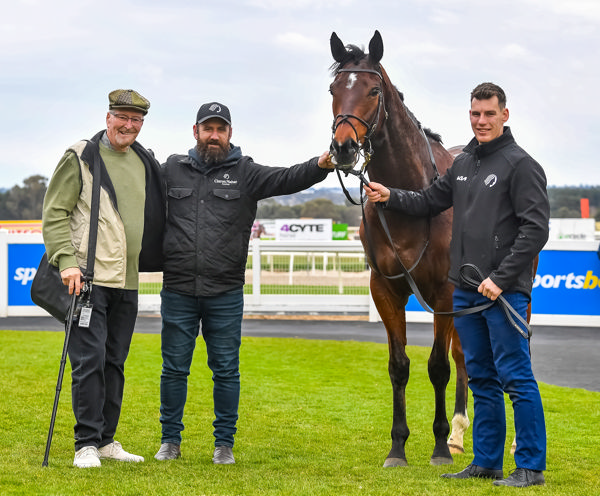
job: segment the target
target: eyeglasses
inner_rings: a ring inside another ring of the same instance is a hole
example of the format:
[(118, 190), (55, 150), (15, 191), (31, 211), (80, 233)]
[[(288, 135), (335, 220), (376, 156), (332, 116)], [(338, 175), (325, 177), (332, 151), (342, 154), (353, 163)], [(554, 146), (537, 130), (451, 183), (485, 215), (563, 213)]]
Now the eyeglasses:
[(141, 126), (142, 122), (143, 124), (144, 119), (139, 117), (129, 117), (123, 114), (111, 113), (111, 115), (112, 115), (119, 121), (123, 124), (127, 124), (128, 121), (131, 121), (132, 125), (137, 126)]

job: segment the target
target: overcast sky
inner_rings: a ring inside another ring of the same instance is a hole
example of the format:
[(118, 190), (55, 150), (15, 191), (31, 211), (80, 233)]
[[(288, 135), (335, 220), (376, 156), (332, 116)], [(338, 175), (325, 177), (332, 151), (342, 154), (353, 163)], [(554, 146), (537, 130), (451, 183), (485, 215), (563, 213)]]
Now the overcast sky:
[[(470, 90), (481, 81), (494, 81), (506, 90), (512, 131), (518, 143), (544, 166), (550, 185), (599, 185), (600, 0), (507, 0), (501, 3), (463, 0), (189, 0), (55, 0), (13, 0), (3, 5), (0, 21), (0, 112), (0, 187), (10, 187), (37, 173), (49, 178), (66, 147), (104, 128), (109, 92), (118, 88), (134, 88), (151, 101), (151, 108), (138, 139), (163, 162), (171, 153), (186, 153), (194, 144), (192, 128), (199, 105), (216, 99), (230, 107), (233, 123), (233, 142), (260, 164), (289, 166), (328, 150), (331, 135), (330, 36), (334, 30), (344, 43), (367, 47), (376, 28), (385, 42), (382, 63), (393, 83), (405, 94), (405, 102), (423, 124), (441, 134), (446, 147), (467, 143), (472, 137), (468, 116)], [(332, 176), (323, 185), (336, 185)]]

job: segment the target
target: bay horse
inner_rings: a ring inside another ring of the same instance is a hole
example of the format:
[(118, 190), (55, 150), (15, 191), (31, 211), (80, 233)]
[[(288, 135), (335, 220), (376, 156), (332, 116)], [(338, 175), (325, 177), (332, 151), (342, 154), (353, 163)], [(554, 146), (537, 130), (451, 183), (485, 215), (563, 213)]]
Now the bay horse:
[[(409, 360), (405, 348), (407, 344), (405, 307), (412, 291), (405, 277), (401, 277), (400, 261), (408, 270), (428, 305), (435, 311), (433, 344), (428, 362), (428, 373), (435, 392), (435, 408), (433, 424), (435, 442), (430, 464), (437, 465), (453, 463), (452, 454), (463, 452), (463, 435), (469, 424), (467, 413), (467, 376), (462, 349), (451, 316), (436, 314), (452, 311), (453, 286), (448, 280), (452, 214), (451, 209), (433, 218), (418, 218), (398, 212), (381, 212), (389, 229), (390, 237), (386, 234), (375, 205), (367, 201), (359, 233), (371, 270), (370, 288), (372, 296), (387, 332), (389, 353), (388, 369), (393, 392), (392, 446), (383, 467), (406, 466), (405, 444), (409, 436), (405, 390), (409, 377)], [(353, 170), (362, 153), (369, 179), (391, 187), (415, 190), (425, 188), (451, 165), (454, 156), (442, 146), (440, 137), (425, 129), (405, 105), (403, 95), (394, 87), (380, 62), (383, 55), (383, 42), (379, 31), (370, 40), (368, 54), (353, 44), (345, 46), (336, 34), (332, 33), (330, 41), (331, 52), (335, 61), (331, 68), (334, 79), (330, 87), (334, 119), (330, 151), (337, 168), (347, 174)], [(456, 388), (452, 437), (446, 413), (445, 395), (451, 372), (449, 357), (450, 347), (456, 368)]]

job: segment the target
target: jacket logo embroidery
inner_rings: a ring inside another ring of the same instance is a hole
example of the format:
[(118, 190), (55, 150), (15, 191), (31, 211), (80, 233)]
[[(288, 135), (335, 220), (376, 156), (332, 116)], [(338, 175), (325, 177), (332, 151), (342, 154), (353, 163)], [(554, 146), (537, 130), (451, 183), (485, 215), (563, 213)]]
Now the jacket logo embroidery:
[(497, 177), (495, 174), (491, 174), (485, 179), (484, 184), (490, 188), (492, 188), (497, 182)]
[(462, 176), (462, 175), (457, 177), (457, 181), (467, 181), (467, 176)]
[(238, 184), (238, 180), (234, 178), (230, 180), (230, 176), (228, 173), (224, 173), (222, 179), (216, 178), (213, 180), (215, 184), (226, 185), (236, 185)]

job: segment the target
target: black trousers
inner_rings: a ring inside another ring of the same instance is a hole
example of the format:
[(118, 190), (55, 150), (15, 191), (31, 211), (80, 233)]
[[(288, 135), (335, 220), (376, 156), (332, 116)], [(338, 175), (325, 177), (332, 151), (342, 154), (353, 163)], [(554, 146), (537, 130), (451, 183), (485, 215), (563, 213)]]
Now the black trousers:
[(72, 371), (72, 406), (76, 421), (74, 429), (76, 451), (85, 446), (102, 447), (113, 442), (121, 410), (124, 385), (124, 364), (128, 355), (138, 309), (138, 291), (109, 288), (94, 285), (91, 294), (92, 314), (89, 328), (75, 326), (72, 330), (68, 350)]

